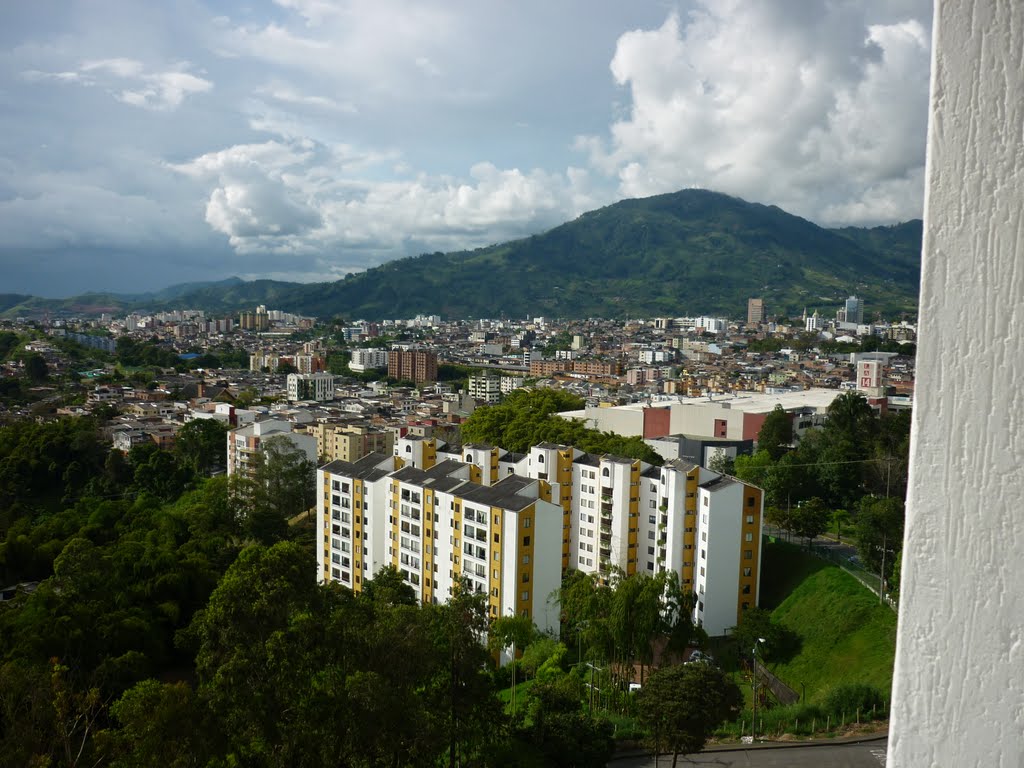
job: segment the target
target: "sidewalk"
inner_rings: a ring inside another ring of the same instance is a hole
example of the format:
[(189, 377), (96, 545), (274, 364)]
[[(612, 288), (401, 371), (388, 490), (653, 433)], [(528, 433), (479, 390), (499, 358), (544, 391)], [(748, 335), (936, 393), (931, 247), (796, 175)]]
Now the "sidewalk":
[[(705, 746), (700, 754), (720, 752), (737, 752), (755, 749), (759, 750), (768, 749), (784, 749), (800, 747), (817, 747), (882, 742), (888, 739), (888, 730), (878, 733), (859, 734), (828, 739), (784, 740), (759, 739), (754, 743), (739, 743), (717, 744)], [(653, 758), (653, 753), (644, 749), (635, 748), (616, 751), (609, 763), (619, 760), (649, 756)]]

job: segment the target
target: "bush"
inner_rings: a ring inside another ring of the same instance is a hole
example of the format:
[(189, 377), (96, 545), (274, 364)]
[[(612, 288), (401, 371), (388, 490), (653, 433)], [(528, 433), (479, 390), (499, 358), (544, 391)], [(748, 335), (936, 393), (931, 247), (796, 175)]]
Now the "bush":
[(824, 709), (835, 717), (850, 716), (859, 710), (862, 715), (876, 709), (881, 710), (885, 708), (885, 701), (880, 691), (872, 686), (865, 684), (846, 684), (835, 687), (828, 692), (824, 702)]

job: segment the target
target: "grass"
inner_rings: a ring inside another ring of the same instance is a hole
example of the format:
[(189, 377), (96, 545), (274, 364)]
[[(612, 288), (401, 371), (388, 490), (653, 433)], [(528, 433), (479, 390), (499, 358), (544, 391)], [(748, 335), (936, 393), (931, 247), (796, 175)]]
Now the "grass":
[(843, 683), (864, 683), (875, 686), (887, 700), (890, 694), (895, 649), (896, 615), (850, 575), (793, 545), (775, 541), (765, 547), (763, 588), (766, 594), (762, 604), (773, 609), (773, 620), (799, 634), (801, 641), (800, 653), (787, 662), (767, 665), (776, 675), (799, 692), (803, 684), (808, 702), (820, 702), (830, 689)]

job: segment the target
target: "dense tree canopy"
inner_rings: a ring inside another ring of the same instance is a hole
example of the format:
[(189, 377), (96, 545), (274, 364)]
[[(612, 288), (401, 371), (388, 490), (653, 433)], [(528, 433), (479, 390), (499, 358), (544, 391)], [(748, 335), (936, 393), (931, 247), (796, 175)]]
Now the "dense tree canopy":
[(611, 433), (588, 429), (579, 421), (564, 419), (553, 414), (563, 411), (581, 409), (584, 404), (581, 398), (560, 390), (543, 389), (533, 391), (515, 390), (499, 405), (478, 408), (462, 426), (462, 438), (468, 442), (484, 442), (516, 452), (525, 452), (532, 446), (544, 441), (573, 446), (587, 452), (598, 454), (610, 454), (639, 459), (659, 466), (663, 459), (638, 437), (625, 437)]

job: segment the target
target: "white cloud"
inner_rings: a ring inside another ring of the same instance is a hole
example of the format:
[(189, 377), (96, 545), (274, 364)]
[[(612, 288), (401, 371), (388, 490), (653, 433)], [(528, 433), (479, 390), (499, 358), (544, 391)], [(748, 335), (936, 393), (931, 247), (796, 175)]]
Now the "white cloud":
[(158, 111), (169, 111), (178, 108), (188, 96), (206, 92), (214, 88), (211, 81), (185, 71), (187, 64), (179, 64), (173, 69), (160, 72), (147, 72), (142, 62), (126, 57), (84, 61), (76, 72), (68, 71), (50, 73), (32, 70), (23, 73), (27, 78), (37, 80), (50, 79), (87, 86), (104, 85), (118, 101), (135, 106)]
[[(392, 153), (363, 152), (349, 145), (328, 146), (310, 141), (272, 141), (259, 144), (237, 145), (173, 166), (174, 170), (211, 186), (206, 206), (206, 222), (225, 236), (238, 253), (323, 254), (359, 249), (372, 264), (400, 254), (478, 246), (528, 234), (578, 214), (592, 201), (586, 196), (586, 172), (574, 168), (565, 176), (536, 170), (501, 169), (486, 161), (472, 166), (466, 180), (422, 175), (406, 180), (381, 180), (373, 178), (377, 169), (394, 167), (396, 156)], [(337, 264), (324, 255), (318, 269), (326, 274), (352, 271), (351, 263)]]
[(880, 221), (920, 215), (929, 64), (929, 35), (919, 22), (907, 19), (875, 24), (861, 4), (793, 8), (773, 2), (707, 2), (684, 19), (672, 13), (659, 29), (628, 32), (620, 37), (610, 68), (617, 84), (628, 88), (631, 103), (628, 113), (611, 125), (609, 137), (579, 136), (574, 146), (585, 152), (594, 168), (617, 179), (620, 196), (640, 197), (697, 185), (776, 205), (823, 223)]

